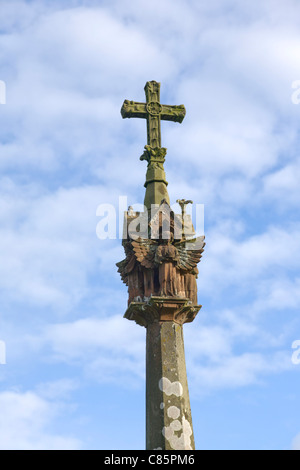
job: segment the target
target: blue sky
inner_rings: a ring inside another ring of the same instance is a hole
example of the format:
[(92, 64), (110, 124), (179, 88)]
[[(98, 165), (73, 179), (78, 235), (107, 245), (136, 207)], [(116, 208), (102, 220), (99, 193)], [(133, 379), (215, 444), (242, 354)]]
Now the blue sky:
[(199, 268), (199, 299), (203, 307), (194, 323), (184, 326), (186, 357), (196, 445), (197, 449), (300, 449), (299, 364), (292, 363), (292, 343), (300, 338), (299, 304), (300, 298), (299, 143), (300, 107), (292, 102), (293, 82), (300, 79), (299, 2), (295, 1), (180, 0), (40, 1), (0, 0), (0, 79), (6, 83), (6, 105), (0, 105), (0, 247), (0, 340), (6, 343), (6, 365), (0, 365), (0, 449), (143, 449), (145, 440), (145, 330), (123, 318), (128, 297), (114, 264), (124, 258), (120, 240), (99, 240), (96, 235), (98, 205), (106, 203), (117, 204), (119, 196), (127, 196), (129, 204), (143, 202), (146, 166), (139, 159), (147, 140), (144, 120), (121, 120), (120, 109), (124, 99), (144, 100), (143, 86), (149, 79), (161, 82), (161, 102), (168, 104), (184, 104), (188, 113), (182, 124), (162, 123), (162, 144), (169, 149), (165, 166), (171, 203), (182, 197), (205, 205), (206, 249)]

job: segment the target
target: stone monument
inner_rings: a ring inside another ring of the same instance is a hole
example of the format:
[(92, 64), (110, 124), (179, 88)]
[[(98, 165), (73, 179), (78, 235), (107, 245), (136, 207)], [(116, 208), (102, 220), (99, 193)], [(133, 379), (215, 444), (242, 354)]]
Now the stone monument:
[(181, 208), (181, 214), (176, 214), (171, 210), (164, 165), (167, 150), (161, 146), (161, 119), (182, 123), (186, 112), (184, 106), (161, 105), (160, 100), (160, 83), (151, 80), (145, 84), (146, 103), (125, 100), (121, 109), (122, 118), (142, 118), (147, 120), (147, 144), (140, 159), (148, 161), (145, 188), (144, 213), (135, 212), (130, 206), (124, 217), (124, 226), (123, 245), (126, 257), (116, 265), (123, 281), (128, 287), (128, 306), (124, 317), (146, 328), (146, 448), (150, 450), (194, 450), (195, 446), (186, 371), (183, 335), (183, 324), (192, 322), (201, 308), (197, 299), (197, 287), (198, 265), (204, 249), (204, 236), (196, 238), (192, 222), (185, 212), (186, 205), (193, 201), (181, 199), (177, 200)]

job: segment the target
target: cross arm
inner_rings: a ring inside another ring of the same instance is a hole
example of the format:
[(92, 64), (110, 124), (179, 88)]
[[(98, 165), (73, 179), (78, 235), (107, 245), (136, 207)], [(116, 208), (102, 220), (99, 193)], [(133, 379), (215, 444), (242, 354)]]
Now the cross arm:
[(161, 115), (161, 119), (169, 121), (172, 121), (181, 123), (183, 120), (185, 116), (186, 112), (184, 105), (180, 105), (176, 106), (172, 105), (162, 105)]
[(141, 118), (147, 118), (147, 114), (146, 105), (145, 103), (136, 102), (128, 100), (125, 100), (122, 106), (121, 111), (122, 118), (130, 118), (134, 117)]

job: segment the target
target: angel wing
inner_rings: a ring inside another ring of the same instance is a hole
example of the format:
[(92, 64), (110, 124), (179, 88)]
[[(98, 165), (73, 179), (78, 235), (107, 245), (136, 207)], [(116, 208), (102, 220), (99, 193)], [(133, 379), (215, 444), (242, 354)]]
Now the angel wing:
[(126, 256), (126, 258), (120, 262), (116, 263), (116, 265), (118, 268), (118, 272), (120, 273), (122, 281), (127, 285), (128, 285), (128, 274), (134, 269), (136, 261), (136, 258), (133, 251), (131, 245), (130, 247), (130, 243), (127, 242), (123, 244)]
[(205, 237), (203, 236), (190, 240), (185, 240), (180, 242), (175, 245), (178, 251), (179, 258), (177, 266), (181, 269), (188, 271), (190, 271), (195, 268), (200, 261), (205, 245), (204, 241)]
[(157, 246), (157, 242), (154, 241), (150, 239), (143, 239), (139, 238), (139, 239), (131, 242), (134, 253), (137, 260), (140, 264), (146, 268), (153, 268), (154, 266), (154, 259), (156, 251)]
[(128, 285), (128, 275), (126, 271), (127, 259), (125, 259), (120, 262), (116, 263), (116, 265), (118, 268), (118, 273), (120, 273), (121, 278), (123, 282), (127, 285)]

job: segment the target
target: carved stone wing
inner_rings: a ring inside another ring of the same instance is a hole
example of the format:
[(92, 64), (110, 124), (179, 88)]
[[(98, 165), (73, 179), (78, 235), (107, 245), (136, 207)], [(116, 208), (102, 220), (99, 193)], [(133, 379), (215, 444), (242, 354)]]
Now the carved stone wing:
[(179, 259), (177, 264), (178, 268), (183, 270), (190, 271), (195, 268), (200, 261), (202, 254), (204, 250), (205, 243), (204, 241), (205, 237), (203, 236), (192, 240), (188, 240), (182, 241), (175, 245), (178, 251)]
[(135, 254), (135, 256), (137, 260), (143, 267), (148, 268), (153, 268), (154, 266), (154, 259), (156, 251), (157, 245), (158, 244), (154, 241), (149, 239), (143, 239), (139, 238), (138, 240), (134, 241), (132, 241), (132, 247)]
[(116, 265), (118, 268), (118, 272), (120, 273), (122, 281), (127, 285), (128, 285), (128, 274), (134, 269), (136, 262), (136, 258), (130, 243), (126, 242), (127, 243), (123, 244), (126, 256), (126, 258), (120, 262), (116, 263)]
[(128, 275), (126, 270), (127, 260), (128, 259), (125, 259), (120, 262), (116, 263), (117, 268), (118, 266), (118, 271), (120, 274), (122, 280), (127, 286), (128, 284)]

